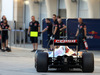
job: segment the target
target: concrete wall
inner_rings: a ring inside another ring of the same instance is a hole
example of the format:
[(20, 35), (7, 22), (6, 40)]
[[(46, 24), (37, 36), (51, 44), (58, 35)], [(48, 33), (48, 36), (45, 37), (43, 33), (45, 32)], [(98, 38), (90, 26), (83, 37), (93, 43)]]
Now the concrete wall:
[(30, 14), (30, 19), (31, 17), (31, 16), (35, 16), (36, 20), (40, 19), (39, 18), (39, 4), (38, 3), (34, 3), (35, 0), (29, 0), (29, 4)]
[(29, 28), (30, 16), (29, 4), (24, 4), (24, 18), (25, 28), (29, 29), (27, 28)]
[[(92, 6), (91, 4), (92, 0), (78, 0), (79, 2), (79, 12), (78, 10), (79, 14), (77, 14), (77, 7), (78, 3), (77, 2), (73, 2), (70, 0), (60, 0), (59, 8), (58, 9), (66, 9), (66, 17), (69, 18), (75, 18), (79, 17), (86, 18), (93, 18), (97, 17), (95, 18), (99, 17), (100, 19), (100, 9), (99, 11), (100, 7), (100, 0), (95, 0), (97, 1), (93, 2)], [(55, 14), (53, 13), (57, 14), (57, 4), (58, 2), (57, 1), (59, 0), (41, 0), (43, 1), (38, 4), (36, 4), (35, 5), (34, 0), (29, 0), (29, 4), (28, 7), (29, 5), (30, 17), (33, 15), (36, 17), (36, 20), (39, 20), (40, 24), (42, 24), (42, 19), (48, 17), (52, 18), (52, 14)], [(94, 7), (98, 9), (96, 9), (91, 12), (92, 11), (90, 11), (92, 7), (93, 4), (97, 5)], [(27, 26), (29, 21), (28, 19)], [(26, 14), (28, 14), (27, 11)], [(93, 13), (92, 14), (92, 15), (89, 14)], [(94, 11), (96, 10), (97, 12)], [(96, 3), (97, 2), (99, 3)]]
[(66, 9), (65, 2), (65, 0), (60, 0), (59, 3), (60, 1), (59, 5), (59, 9)]
[(47, 13), (47, 17), (52, 18), (52, 14), (57, 14), (57, 0), (45, 0), (46, 2)]
[[(43, 3), (40, 7), (40, 4), (38, 4), (34, 3), (34, 0), (29, 0), (29, 4), (30, 18), (33, 14), (36, 18), (36, 20), (42, 20), (42, 18), (44, 18), (48, 17), (52, 18), (52, 14), (57, 14), (57, 2), (58, 4), (57, 0), (42, 0), (44, 4), (43, 6)], [(100, 18), (100, 0), (80, 0), (79, 13), (79, 17), (86, 18)], [(24, 14), (23, 9), (24, 0), (14, 0), (14, 19), (17, 23), (17, 28), (23, 27), (23, 12)], [(68, 18), (77, 18), (77, 2), (73, 2), (70, 0), (64, 0), (64, 2), (61, 2), (63, 0), (60, 0), (60, 6), (59, 8), (62, 9), (66, 8), (67, 19)], [(1, 16), (2, 7), (2, 3), (1, 1), (3, 0), (0, 0), (0, 18)], [(41, 8), (41, 12), (40, 10)]]
[(23, 27), (23, 12), (24, 14), (23, 9), (23, 5), (24, 1), (22, 0), (14, 0), (14, 19), (16, 22), (17, 27), (15, 28), (20, 29), (18, 28)]
[(45, 0), (42, 0), (41, 4), (40, 2), (39, 13), (39, 20), (41, 27), (42, 30), (42, 20), (45, 18), (47, 18), (47, 11), (46, 4)]
[(66, 10), (67, 10), (66, 15), (67, 13), (67, 18), (76, 18), (77, 16), (77, 2), (73, 2), (70, 0), (65, 0)]
[(88, 14), (88, 5), (87, 0), (80, 0), (79, 3), (78, 7), (79, 5), (78, 9), (79, 8), (78, 14), (79, 12), (78, 17), (84, 18), (88, 18), (89, 17)]
[(89, 18), (100, 18), (100, 0), (87, 0), (88, 1), (88, 5), (89, 13), (88, 11)]
[(1, 19), (1, 15), (2, 7), (2, 0), (0, 0), (0, 17)]

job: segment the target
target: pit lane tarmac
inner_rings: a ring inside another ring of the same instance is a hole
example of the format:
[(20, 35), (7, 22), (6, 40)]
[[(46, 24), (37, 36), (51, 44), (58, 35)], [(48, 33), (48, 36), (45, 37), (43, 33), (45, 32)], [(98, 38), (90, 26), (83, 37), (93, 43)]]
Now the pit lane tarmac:
[(82, 73), (81, 70), (77, 69), (75, 69), (70, 72), (59, 72), (54, 69), (49, 69), (49, 71), (45, 73), (40, 73), (36, 72), (36, 71), (34, 67), (34, 53), (31, 52), (31, 50), (15, 49), (13, 49), (11, 53), (6, 52), (2, 53), (4, 52), (0, 52), (0, 75), (55, 75), (53, 74), (58, 75), (74, 75), (72, 74), (77, 75), (100, 75), (100, 51), (91, 51), (94, 53), (95, 67), (94, 72), (92, 73)]

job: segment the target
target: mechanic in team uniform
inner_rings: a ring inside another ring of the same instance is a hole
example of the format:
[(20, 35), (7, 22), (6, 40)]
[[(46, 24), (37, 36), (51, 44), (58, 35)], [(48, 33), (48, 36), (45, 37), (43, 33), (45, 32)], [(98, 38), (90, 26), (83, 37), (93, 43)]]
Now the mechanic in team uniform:
[(65, 32), (66, 26), (62, 21), (61, 18), (58, 18), (58, 24), (60, 31), (60, 36), (65, 36)]
[(86, 49), (85, 48), (83, 40), (87, 38), (86, 37), (87, 31), (86, 26), (83, 22), (81, 18), (78, 18), (79, 25), (78, 26), (77, 32), (75, 36), (78, 40), (78, 50), (82, 49)]
[[(3, 20), (3, 24), (1, 25), (0, 26), (0, 30), (2, 30), (2, 43), (3, 49), (2, 50), (3, 52), (7, 51), (10, 52), (12, 50), (9, 50), (8, 45), (8, 30), (11, 30), (10, 26), (8, 24), (7, 20)], [(6, 46), (5, 44), (6, 42)], [(5, 51), (5, 49), (6, 49), (6, 50)]]
[(49, 18), (46, 18), (46, 21), (45, 19), (47, 26), (42, 32), (43, 34), (46, 30), (48, 34), (48, 42), (50, 46), (50, 50), (53, 50), (53, 42), (54, 41), (50, 40), (51, 35), (52, 37), (52, 28), (53, 26)]
[(57, 20), (61, 18), (61, 16), (57, 16)]
[(3, 21), (6, 20), (7, 20), (5, 15), (2, 16), (2, 22), (1, 20), (0, 25), (3, 25)]
[(53, 35), (55, 39), (59, 39), (60, 38), (60, 34), (58, 22), (55, 14), (53, 14)]
[[(32, 16), (31, 19), (32, 20), (29, 24), (28, 34), (30, 37), (30, 39), (33, 44), (33, 50), (30, 52), (35, 52), (38, 48), (38, 35), (37, 35), (39, 31), (40, 33), (40, 26), (39, 22), (35, 20), (35, 16)], [(32, 33), (33, 33), (33, 34), (32, 35)]]
[[(0, 22), (0, 28), (1, 26), (2, 24), (3, 26), (3, 21), (6, 20), (6, 16), (4, 15), (3, 14), (2, 19)], [(1, 52), (2, 50), (4, 53), (4, 50), (1, 49), (2, 47), (1, 46), (2, 43), (0, 43), (0, 46)], [(0, 30), (0, 37), (2, 37), (1, 32)], [(0, 41), (2, 42), (2, 40)]]

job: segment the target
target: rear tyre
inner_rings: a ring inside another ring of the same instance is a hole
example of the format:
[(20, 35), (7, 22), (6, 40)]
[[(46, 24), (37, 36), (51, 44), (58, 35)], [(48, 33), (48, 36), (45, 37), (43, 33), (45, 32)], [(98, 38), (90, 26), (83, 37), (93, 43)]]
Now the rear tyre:
[(85, 72), (93, 72), (94, 70), (94, 57), (93, 53), (91, 53), (85, 52), (84, 54), (83, 52), (82, 59), (82, 63), (83, 61), (82, 67), (82, 71)]
[(43, 52), (43, 50), (36, 50), (35, 54), (40, 53), (38, 52)]
[(36, 64), (36, 68), (37, 72), (47, 72), (48, 70), (48, 53), (43, 52), (39, 52), (37, 55)]
[(42, 50), (36, 50), (35, 55), (35, 69), (36, 67), (36, 63), (37, 65), (36, 61), (38, 52), (39, 53), (44, 51)]

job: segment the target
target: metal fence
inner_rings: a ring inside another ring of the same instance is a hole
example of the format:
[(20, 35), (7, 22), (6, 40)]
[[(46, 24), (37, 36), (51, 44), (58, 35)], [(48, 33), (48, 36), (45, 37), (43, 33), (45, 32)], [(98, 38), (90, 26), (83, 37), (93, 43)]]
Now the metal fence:
[(23, 47), (21, 46), (25, 47), (25, 30), (11, 30), (11, 32), (14, 36), (14, 37), (13, 41), (10, 42), (14, 44), (13, 45), (17, 47), (18, 46)]
[[(13, 46), (18, 47), (25, 47), (25, 30), (16, 30), (12, 29), (14, 30), (2, 29), (4, 30), (0, 30), (0, 39), (1, 49), (2, 47), (2, 39), (3, 31), (8, 31), (8, 35), (9, 39), (8, 37), (8, 43), (9, 47)], [(5, 37), (6, 37), (6, 36), (5, 35)]]

